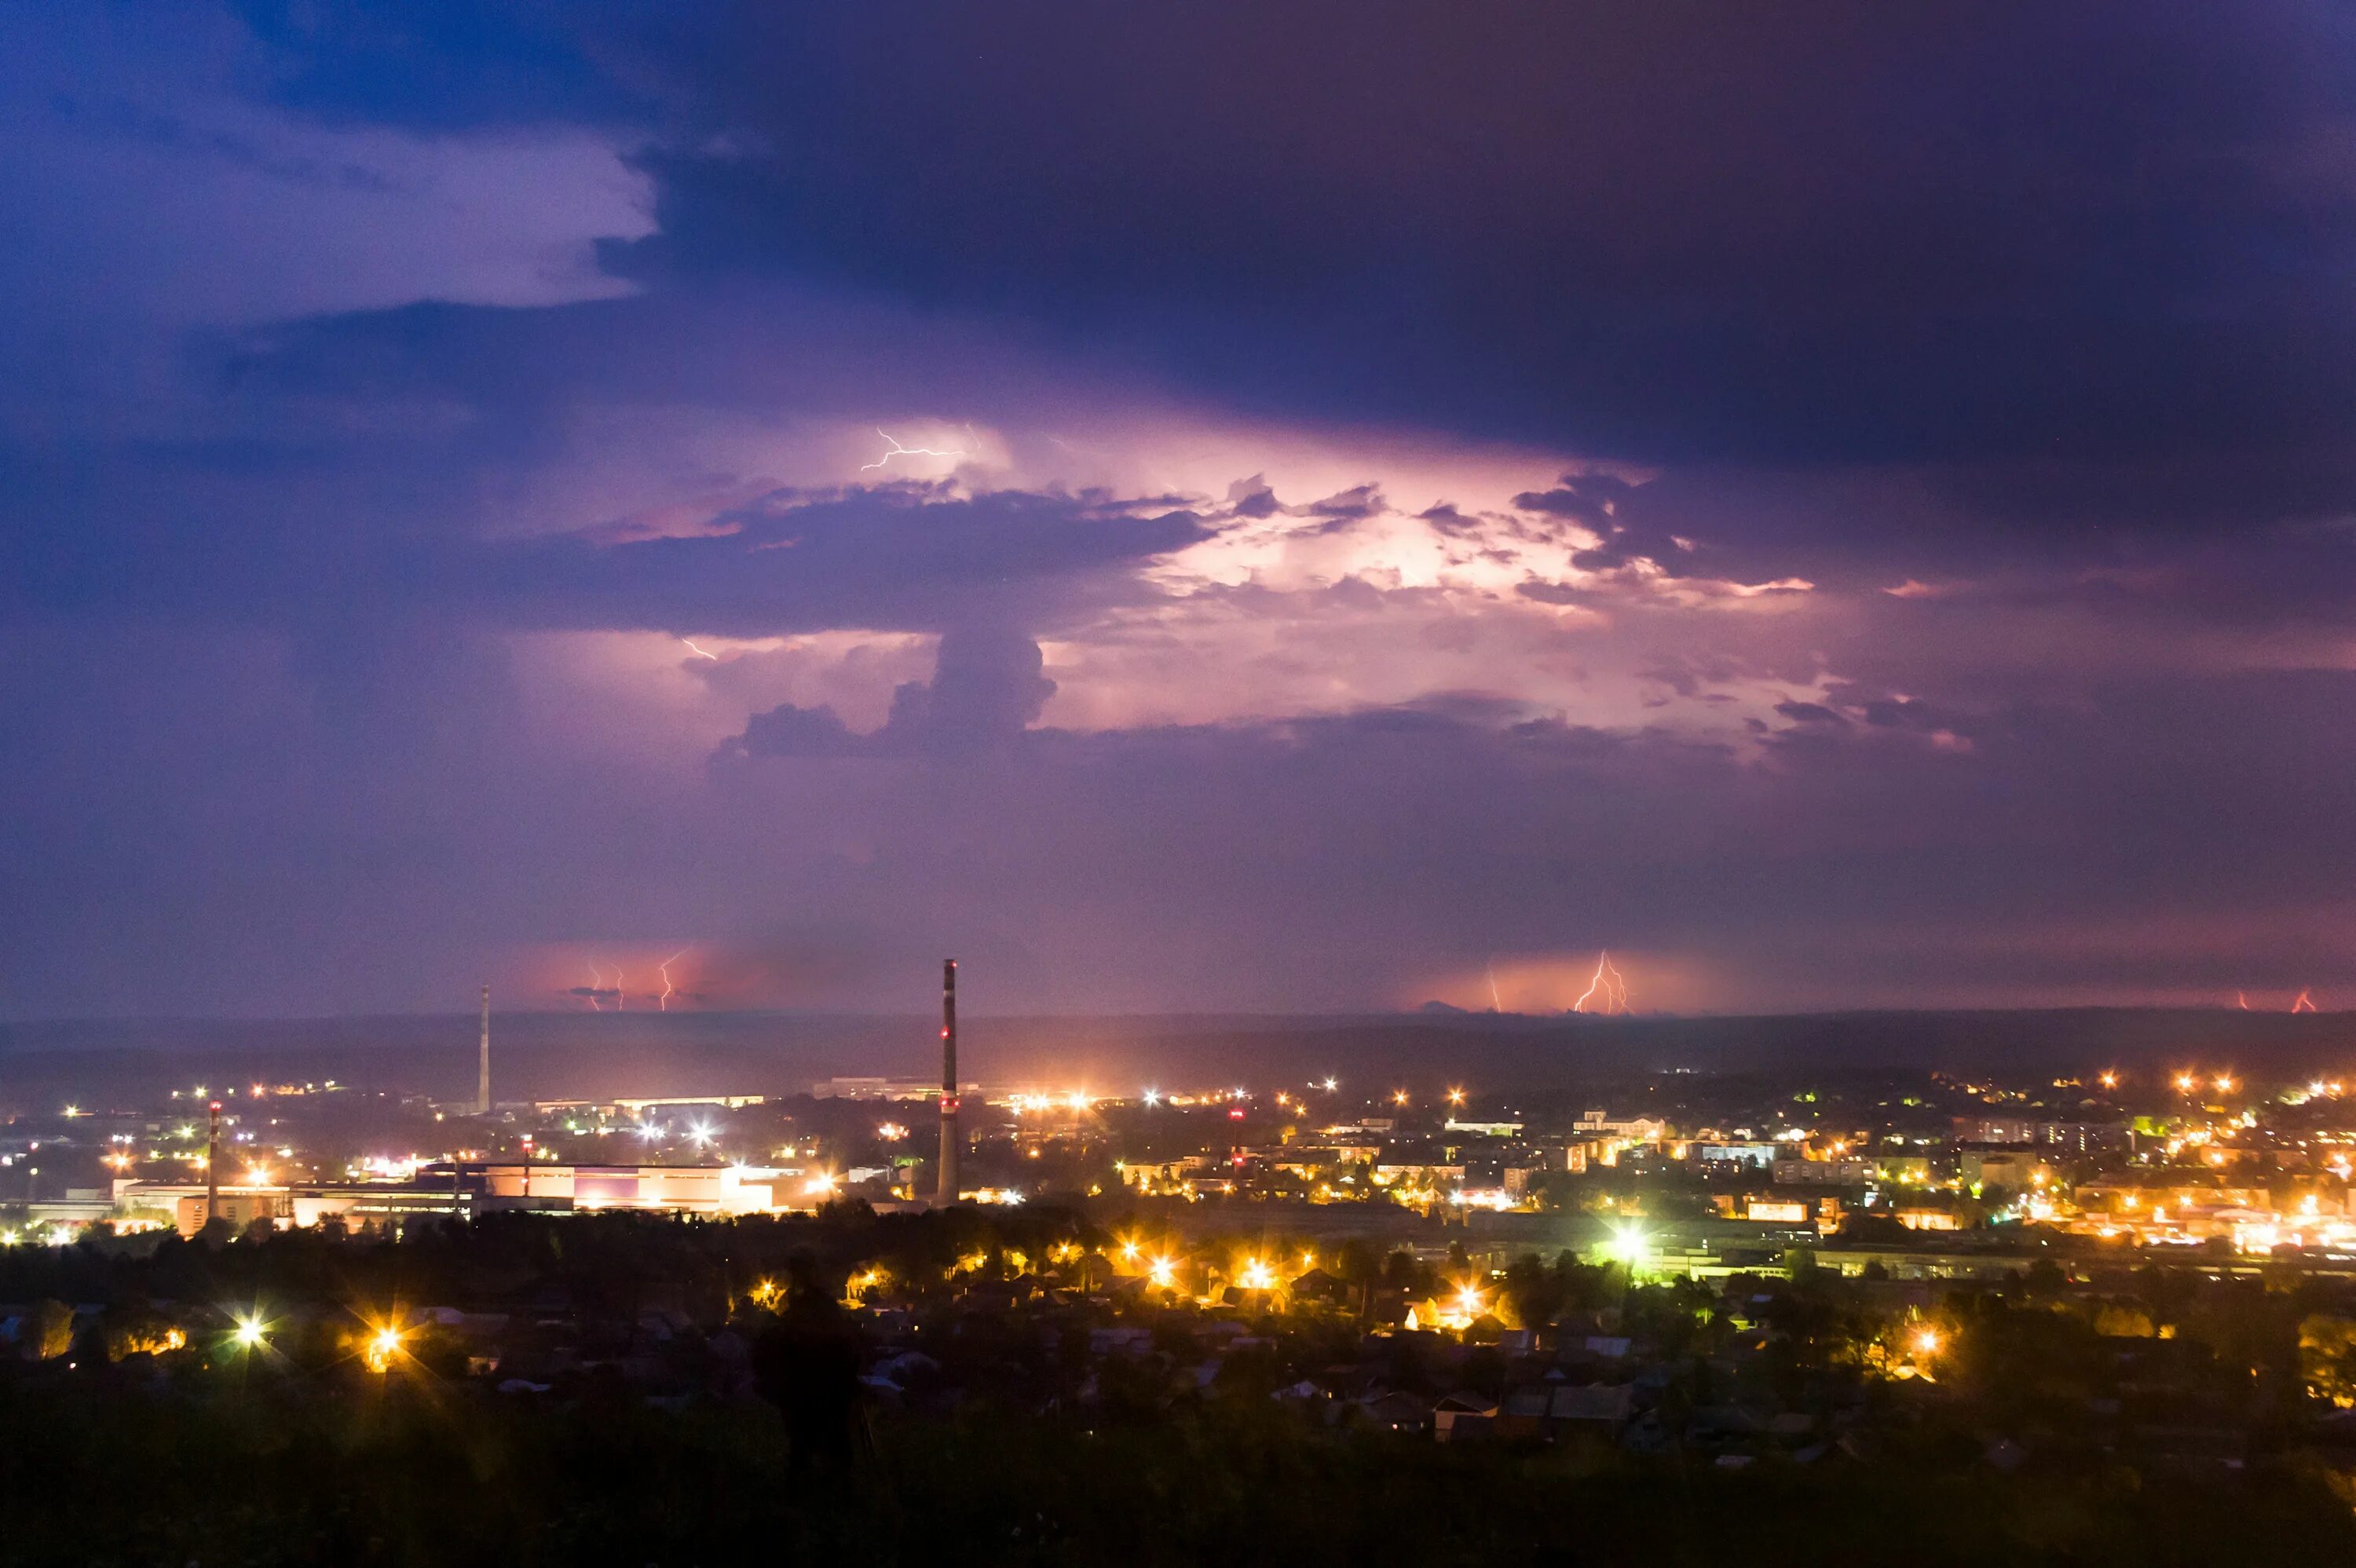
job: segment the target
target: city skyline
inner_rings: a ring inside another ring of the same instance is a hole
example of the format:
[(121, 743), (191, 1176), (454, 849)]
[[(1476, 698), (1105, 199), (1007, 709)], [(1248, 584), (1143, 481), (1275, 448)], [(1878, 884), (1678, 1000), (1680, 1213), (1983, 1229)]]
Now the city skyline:
[(2348, 779), (2356, 775), (2356, 312), (2340, 282), (2356, 251), (2345, 155), (2356, 38), (2316, 6), (2094, 5), (1987, 25), (1972, 7), (1212, 7), (1192, 14), (1025, 7), (308, 6), (60, 8), (9, 23), (1, 131), (21, 219), (0, 314), (0, 1020), (459, 1013), (487, 982), (505, 1008), (921, 1011), (939, 954), (961, 955), (974, 1013), (1563, 1011), (1590, 991), (1664, 1014), (2077, 1006), (2348, 1008), (2356, 999)]

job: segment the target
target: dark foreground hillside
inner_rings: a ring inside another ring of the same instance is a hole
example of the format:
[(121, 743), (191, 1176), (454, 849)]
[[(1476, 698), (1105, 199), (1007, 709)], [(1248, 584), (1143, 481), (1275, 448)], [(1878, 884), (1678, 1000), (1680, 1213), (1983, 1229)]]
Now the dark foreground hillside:
[(1414, 1565), (1557, 1563), (1794, 1565), (2193, 1564), (2356, 1561), (2356, 1523), (2323, 1478), (2294, 1470), (2258, 1470), (2232, 1482), (2146, 1484), (2129, 1470), (2011, 1474), (1932, 1453), (1856, 1467), (1697, 1470), (1537, 1448), (1508, 1454), (1394, 1436), (1312, 1435), (1273, 1411), (1221, 1404), (1134, 1424), (972, 1410), (956, 1418), (879, 1421), (851, 1456), (796, 1463), (778, 1417), (762, 1409), (696, 1406), (673, 1412), (594, 1395), (566, 1409), (410, 1384), (330, 1403), (288, 1402), (254, 1388), (190, 1393), (1, 1385), (0, 1561), (11, 1564), (733, 1564), (747, 1563)]

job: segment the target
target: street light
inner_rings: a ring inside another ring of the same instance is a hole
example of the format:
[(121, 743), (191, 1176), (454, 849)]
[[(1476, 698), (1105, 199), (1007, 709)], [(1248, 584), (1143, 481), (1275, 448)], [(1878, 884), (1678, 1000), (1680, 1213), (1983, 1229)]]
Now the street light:
[(365, 1344), (364, 1360), (369, 1371), (382, 1375), (402, 1352), (404, 1335), (397, 1326), (389, 1323), (380, 1326), (369, 1335)]

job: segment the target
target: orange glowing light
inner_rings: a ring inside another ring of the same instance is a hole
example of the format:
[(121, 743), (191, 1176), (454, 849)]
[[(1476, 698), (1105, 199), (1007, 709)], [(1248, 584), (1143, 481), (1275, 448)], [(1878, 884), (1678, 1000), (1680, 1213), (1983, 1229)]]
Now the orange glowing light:
[(370, 1371), (383, 1374), (402, 1353), (405, 1336), (398, 1327), (386, 1323), (374, 1330), (366, 1340), (363, 1354), (365, 1363)]

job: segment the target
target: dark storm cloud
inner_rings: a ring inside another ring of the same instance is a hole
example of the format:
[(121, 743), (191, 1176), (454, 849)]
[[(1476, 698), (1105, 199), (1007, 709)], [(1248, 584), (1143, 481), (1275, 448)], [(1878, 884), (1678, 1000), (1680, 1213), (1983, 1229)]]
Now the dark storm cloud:
[(612, 265), (662, 287), (780, 272), (1029, 318), (1048, 330), (1112, 341), (1263, 406), (1437, 423), (1659, 461), (1995, 458), (2298, 453), (2276, 505), (2313, 505), (2311, 466), (2344, 443), (2356, 379), (2345, 276), (2356, 239), (2343, 148), (2356, 40), (2336, 6), (2131, 2), (2070, 6), (1376, 5), (1116, 7), (1058, 0), (977, 7), (932, 0), (726, 9), (525, 7), (522, 21), (478, 24), (474, 9), (420, 0), (303, 27), (309, 7), (249, 6), (278, 52), (274, 92), (312, 112), (450, 128), (568, 116), (635, 129), (657, 186), (659, 234), (615, 251)]
[[(493, 421), (491, 432), (430, 415), (412, 427), (399, 415), (407, 395), (397, 389), (351, 403), (379, 410), (379, 427), (355, 437), (333, 417), (220, 440), (118, 449), (0, 441), (20, 511), (0, 541), (0, 603), (26, 611), (147, 611), (184, 619), (279, 625), (338, 639), (367, 621), (468, 618), (486, 629), (679, 629), (758, 635), (840, 625), (923, 628), (995, 619), (1027, 624), (1087, 603), (1138, 597), (1137, 564), (1208, 536), (1216, 525), (1182, 507), (1095, 495), (1001, 490), (970, 495), (902, 482), (814, 491), (778, 487), (734, 507), (712, 508), (687, 537), (636, 537), (626, 528), (577, 528), (542, 538), (483, 538), (485, 475), (562, 459), (536, 416)], [(303, 405), (280, 396), (254, 410)]]
[[(1869, 703), (1864, 723), (1821, 707), (1758, 761), (1666, 734), (1601, 731), (1483, 699), (1446, 699), (1351, 715), (1086, 734), (1035, 729), (1005, 738), (985, 766), (861, 749), (855, 757), (730, 753), (715, 761), (719, 781), (747, 802), (809, 798), (846, 768), (893, 829), (859, 873), (878, 887), (904, 880), (1033, 933), (1046, 967), (1150, 947), (1163, 962), (1143, 983), (1173, 1006), (1185, 995), (1333, 999), (1396, 987), (1415, 964), (1480, 963), (1483, 953), (1649, 947), (1705, 952), (1717, 976), (1789, 1004), (1951, 998), (1977, 984), (2086, 984), (2200, 1000), (2351, 970), (2333, 944), (2348, 928), (2340, 781), (2356, 759), (2356, 679), (2338, 674), (2116, 684), (2070, 703), (2015, 703), (1973, 714), (1970, 750), (1944, 741), (1953, 714), (1909, 715), (1906, 702)], [(2101, 957), (2078, 973), (2055, 954)]]
[(922, 629), (1070, 613), (1081, 602), (1141, 597), (1130, 570), (1149, 559), (1208, 537), (1211, 528), (1189, 511), (1141, 511), (1108, 497), (996, 491), (968, 496), (908, 485), (822, 496), (782, 492), (752, 507), (721, 513), (709, 535), (611, 542), (580, 536), (472, 551), (443, 559), (439, 593), (462, 603), (479, 587), (482, 602), (506, 623), (577, 628), (675, 627), (755, 636), (841, 625)]
[[(2183, 995), (2238, 982), (2356, 986), (2345, 780), (2356, 770), (2356, 530), (2352, 28), (2325, 5), (1199, 5), (377, 0), (341, 6), (244, 0), (232, 102), (191, 48), (187, 93), (151, 108), (185, 41), (147, 16), (48, 41), (50, 76), (106, 75), (105, 40), (141, 68), (50, 107), (41, 236), (12, 257), (0, 337), (1, 1010), (182, 1012), (409, 1008), (467, 995), (488, 955), (690, 937), (749, 959), (715, 996), (870, 1004), (907, 950), (988, 953), (1018, 1007), (1352, 1006), (1394, 1001), (1429, 965), (1601, 945), (1685, 955), (1724, 1006)], [(516, 164), (355, 290), (284, 291), (384, 251), (447, 194), (422, 175), (560, 133), (575, 181), (477, 272)], [(903, 415), (990, 427), (958, 483), (841, 485)], [(744, 641), (724, 665), (648, 637), (526, 637), (544, 631), (711, 633)], [(1200, 425), (1241, 456), (1210, 479), (1183, 461)], [(1092, 450), (1128, 489), (1054, 486)], [(1186, 581), (1169, 555), (1228, 530), (1207, 566)], [(181, 171), (250, 174), (293, 210)], [(325, 207), (350, 187), (413, 202)]]
[(884, 725), (871, 735), (855, 735), (830, 709), (786, 705), (749, 716), (744, 731), (722, 752), (754, 757), (819, 757), (951, 755), (1012, 744), (1037, 718), (1056, 685), (1044, 676), (1042, 651), (1031, 638), (1003, 629), (960, 626), (942, 635), (935, 674), (929, 681), (905, 683), (897, 688)]

